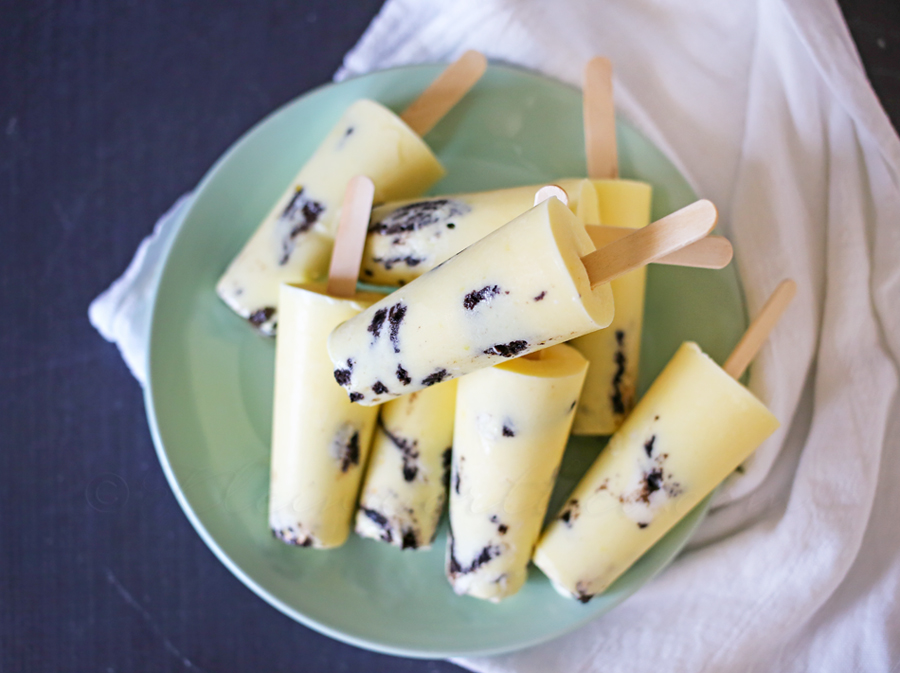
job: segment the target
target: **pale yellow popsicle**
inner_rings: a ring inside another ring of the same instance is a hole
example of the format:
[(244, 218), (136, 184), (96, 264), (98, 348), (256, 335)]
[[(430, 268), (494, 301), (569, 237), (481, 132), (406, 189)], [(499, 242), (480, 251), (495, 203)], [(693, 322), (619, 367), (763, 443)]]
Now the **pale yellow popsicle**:
[(324, 285), (281, 286), (281, 325), (277, 339), (269, 515), (270, 526), (275, 536), (289, 544), (325, 549), (342, 545), (350, 530), (358, 492), (377, 417), (377, 409), (352, 404), (334, 379), (326, 350), (326, 338), (334, 326), (358, 313), (377, 299), (380, 295), (360, 294), (349, 300), (327, 296)]
[(231, 308), (265, 334), (274, 334), (277, 321), (278, 291), (281, 282), (303, 283), (321, 280), (326, 275), (337, 223), (337, 217), (348, 182), (354, 175), (367, 175), (375, 184), (375, 202), (411, 197), (423, 192), (444, 175), (443, 168), (425, 143), (395, 114), (375, 101), (362, 99), (351, 105), (297, 175), (218, 282), (217, 293)]
[[(393, 202), (374, 209), (364, 252), (361, 280), (379, 285), (396, 286), (408, 283), (530, 208), (539, 185)], [(617, 313), (609, 327), (571, 341), (591, 362), (572, 432), (583, 435), (612, 434), (633, 407), (638, 375), (646, 268), (641, 268), (613, 281), (611, 286)], [(563, 179), (555, 182), (570, 194), (569, 206), (587, 225), (598, 224), (629, 228), (645, 227), (650, 221), (651, 186), (646, 183), (630, 180)], [(597, 248), (611, 242), (602, 228), (589, 226), (587, 230)]]
[(469, 374), (459, 380), (454, 440), (450, 503), (451, 534), (448, 543), (446, 572), (455, 592), (493, 601), (515, 594), (525, 582), (528, 564), (536, 543), (567, 440), (588, 363), (576, 350), (562, 343), (537, 353), (538, 359), (520, 358)]
[(544, 531), (532, 559), (562, 593), (584, 602), (607, 588), (616, 579), (749, 456), (780, 424), (764, 405), (690, 341), (683, 344), (576, 487), (558, 516)]
[(335, 368), (335, 377), (354, 401), (367, 405), (375, 404), (566, 340), (609, 325), (613, 316), (612, 293), (608, 283), (592, 288), (582, 258), (595, 249), (581, 221), (557, 199), (551, 197), (335, 329), (329, 340), (329, 353)]
[[(408, 283), (533, 207), (535, 193), (543, 184), (488, 191), (394, 201), (373, 209), (361, 270), (360, 280), (378, 285), (399, 286)], [(577, 213), (582, 206), (579, 201), (583, 183), (591, 184), (582, 178), (568, 178), (554, 181), (569, 194), (569, 208)], [(589, 199), (593, 199), (593, 209), (589, 203), (587, 224), (599, 224), (599, 213), (595, 195), (589, 194)]]
[(445, 502), (450, 466), (456, 392), (456, 380), (445, 382), (391, 401), (382, 406), (356, 516), (356, 532), (362, 536), (382, 540), (403, 549), (429, 549), (436, 533)]
[[(573, 426), (573, 435), (612, 435), (632, 409), (635, 402), (643, 319), (646, 267), (642, 267), (610, 282), (616, 310), (610, 327), (576, 338), (570, 343), (591, 362)], [(651, 188), (647, 183), (625, 180), (591, 180), (588, 184), (596, 191), (596, 213), (584, 185), (579, 203), (580, 213), (587, 225), (598, 224), (635, 229), (649, 225), (651, 213)], [(601, 228), (588, 226), (588, 232), (598, 249), (611, 242)]]

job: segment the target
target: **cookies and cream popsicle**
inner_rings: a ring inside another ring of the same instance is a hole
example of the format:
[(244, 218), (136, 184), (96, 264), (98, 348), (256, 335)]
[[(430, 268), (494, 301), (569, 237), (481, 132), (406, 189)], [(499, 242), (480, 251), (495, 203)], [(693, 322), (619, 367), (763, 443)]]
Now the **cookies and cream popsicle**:
[(328, 296), (324, 284), (292, 285), (281, 285), (281, 322), (276, 347), (276, 364), (269, 509), (269, 524), (276, 537), (290, 544), (325, 549), (340, 546), (348, 537), (355, 509), (357, 495), (377, 418), (377, 409), (352, 404), (334, 379), (326, 351), (327, 337), (333, 327), (356, 314), (378, 299), (380, 295), (361, 294), (351, 299)]
[(369, 406), (608, 326), (614, 314), (610, 280), (703, 238), (714, 225), (717, 213), (710, 202), (700, 201), (596, 251), (581, 221), (558, 199), (551, 197), (335, 329), (328, 346), (337, 379), (353, 400)]
[[(572, 343), (591, 363), (573, 426), (573, 433), (583, 435), (612, 434), (633, 407), (635, 399), (643, 317), (646, 266), (630, 272), (611, 283), (617, 313), (608, 328), (576, 338)], [(601, 224), (634, 229), (646, 226), (650, 222), (651, 188), (644, 183), (619, 180), (612, 79), (612, 66), (608, 59), (597, 57), (589, 61), (585, 68), (583, 87), (583, 114), (587, 168), (595, 192), (581, 198), (581, 215), (587, 224)], [(607, 231), (598, 227), (588, 227), (594, 244), (600, 249), (610, 241)]]
[(329, 352), (335, 367), (335, 376), (353, 400), (363, 404), (375, 404), (609, 325), (614, 309), (608, 283), (592, 288), (581, 258), (593, 252), (593, 244), (577, 217), (556, 198), (550, 198), (387, 297), (364, 313), (336, 328), (329, 340)]
[(356, 515), (356, 532), (361, 536), (381, 540), (404, 549), (429, 549), (436, 533), (445, 502), (449, 476), (457, 381), (445, 382), (399, 398), (382, 405)]
[(527, 567), (542, 524), (566, 444), (588, 363), (576, 350), (562, 343), (533, 354), (474, 372), (459, 379), (455, 425), (450, 502), (450, 536), (448, 540), (446, 573), (456, 593), (495, 601), (517, 593), (526, 580)]
[(414, 196), (423, 192), (444, 175), (444, 169), (420, 137), (474, 84), (484, 71), (485, 58), (476, 52), (469, 52), (452, 66), (400, 117), (374, 101), (362, 99), (352, 103), (293, 180), (218, 282), (216, 290), (225, 303), (264, 334), (274, 335), (277, 321), (278, 287), (283, 282), (301, 283), (322, 280), (326, 274), (344, 191), (352, 176), (367, 175), (375, 184), (375, 199), (380, 202)]
[(355, 294), (356, 278), (374, 187), (368, 178), (356, 177), (349, 184), (327, 284), (281, 285), (280, 292), (282, 312), (281, 327), (277, 341), (269, 507), (269, 523), (274, 536), (289, 544), (325, 549), (342, 545), (349, 533), (363, 471), (376, 422), (377, 410), (352, 404), (334, 380), (327, 357), (326, 340), (333, 327), (363, 310), (380, 296), (369, 294)]
[[(530, 185), (521, 187), (394, 201), (374, 208), (362, 262), (360, 279), (366, 282), (386, 286), (398, 286), (408, 283), (528, 210), (533, 206), (535, 192), (543, 185)], [(583, 178), (559, 179), (556, 183), (569, 194), (569, 207), (576, 213)]]
[[(614, 280), (610, 283), (616, 309), (615, 316), (607, 329), (596, 331), (572, 340), (571, 345), (577, 349), (591, 362), (573, 426), (573, 433), (579, 435), (597, 435), (612, 434), (632, 409), (635, 402), (643, 318), (646, 266), (634, 270)], [(609, 226), (633, 229), (644, 227), (650, 222), (651, 188), (645, 183), (622, 180), (592, 180), (591, 184), (597, 195), (597, 217), (587, 222), (601, 222)], [(597, 248), (601, 248), (612, 241), (607, 227), (588, 226), (587, 230)]]
[(766, 334), (794, 294), (793, 282), (782, 285), (747, 333), (745, 338), (722, 368), (691, 342), (683, 344), (583, 477), (555, 519), (546, 528), (532, 558), (561, 593), (585, 602), (604, 590), (736, 468), (780, 425), (764, 405), (736, 380), (761, 344), (759, 325)]
[[(588, 232), (597, 248), (602, 248), (629, 230), (645, 227), (650, 221), (651, 205), (651, 187), (646, 183), (619, 179), (611, 64), (608, 59), (597, 57), (589, 61), (585, 69), (584, 86), (584, 134), (589, 180), (581, 183), (576, 212), (588, 226)], [(646, 268), (639, 268), (611, 282), (616, 311), (615, 317), (608, 328), (579, 337), (571, 342), (591, 363), (573, 427), (573, 435), (608, 435), (615, 431), (634, 406), (638, 376), (643, 318)], [(721, 269), (731, 261), (731, 247), (726, 238), (710, 236), (658, 261), (662, 263)]]
[[(376, 285), (398, 287), (408, 283), (499, 228), (533, 206), (534, 193), (543, 185), (533, 185), (479, 192), (416, 198), (387, 203), (373, 209), (359, 280)], [(648, 206), (651, 188), (646, 183), (630, 180), (590, 180), (583, 178), (567, 178), (554, 182), (568, 194), (568, 207), (587, 224), (592, 238), (605, 244), (618, 238), (611, 229), (617, 226), (630, 226), (615, 223), (638, 221), (646, 209), (644, 225), (650, 220)], [(729, 243), (718, 237), (707, 237), (684, 249), (692, 254), (670, 256), (660, 259), (658, 263), (719, 268), (724, 265), (721, 248)], [(603, 194), (602, 209), (611, 224), (598, 226), (602, 219), (597, 191)]]

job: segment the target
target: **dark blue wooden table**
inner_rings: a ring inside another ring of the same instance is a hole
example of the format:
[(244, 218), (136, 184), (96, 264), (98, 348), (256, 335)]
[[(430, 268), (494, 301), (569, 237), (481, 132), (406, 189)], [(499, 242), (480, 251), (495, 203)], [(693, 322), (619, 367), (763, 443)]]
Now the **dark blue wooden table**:
[[(113, 346), (103, 341), (86, 321), (87, 304), (122, 271), (157, 216), (196, 182), (223, 151), (250, 126), (280, 104), (329, 79), (378, 10), (382, 0), (239, 2), (235, 0), (12, 1), (0, 1), (0, 406), (0, 671), (394, 671), (452, 671), (453, 664), (382, 657), (335, 641), (299, 625), (258, 599), (221, 565), (194, 532), (166, 484), (151, 443), (141, 393)], [(900, 123), (900, 4), (895, 0), (841, 0), (870, 78), (896, 126)]]

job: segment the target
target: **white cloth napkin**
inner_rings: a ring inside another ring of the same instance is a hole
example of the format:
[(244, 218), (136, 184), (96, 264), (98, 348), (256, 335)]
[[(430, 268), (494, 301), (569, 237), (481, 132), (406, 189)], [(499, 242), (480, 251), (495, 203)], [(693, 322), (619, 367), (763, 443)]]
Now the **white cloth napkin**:
[[(488, 659), (459, 659), (458, 663), (480, 671), (897, 671), (900, 655), (900, 490), (900, 405), (897, 392), (900, 343), (900, 143), (871, 89), (837, 5), (831, 0), (630, 0), (537, 2), (525, 0), (390, 0), (349, 55), (336, 79), (400, 64), (450, 60), (470, 47), (578, 85), (585, 60), (597, 54), (610, 56), (615, 66), (615, 93), (619, 110), (673, 160), (701, 196), (715, 200), (734, 247), (751, 314), (756, 312), (780, 280), (789, 276), (799, 282), (799, 295), (752, 369), (750, 387), (782, 421), (783, 427), (747, 464), (745, 473), (726, 484), (688, 553), (619, 608), (570, 635), (525, 651)], [(143, 381), (148, 306), (161, 260), (187, 204), (181, 200), (158, 224), (152, 240), (143, 244), (124, 277), (91, 305), (91, 319), (105, 337), (117, 342), (136, 377)]]
[(176, 202), (156, 223), (151, 234), (145, 238), (139, 246), (131, 262), (121, 277), (91, 303), (88, 312), (90, 322), (107, 341), (116, 343), (128, 368), (142, 386), (146, 382), (150, 319), (153, 301), (163, 264), (172, 242), (192, 202), (191, 192), (180, 197)]

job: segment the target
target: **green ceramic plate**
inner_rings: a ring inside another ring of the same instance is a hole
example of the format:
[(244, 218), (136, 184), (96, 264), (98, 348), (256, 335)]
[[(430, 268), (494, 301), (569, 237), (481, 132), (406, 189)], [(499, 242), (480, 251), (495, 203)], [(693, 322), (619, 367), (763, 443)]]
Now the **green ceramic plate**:
[[(316, 145), (351, 101), (368, 96), (400, 111), (439, 73), (437, 66), (418, 66), (384, 71), (312, 91), (273, 113), (232, 147), (203, 180), (169, 254), (158, 289), (152, 322), (146, 404), (157, 451), (169, 482), (187, 516), (209, 547), (238, 578), (272, 605), (302, 623), (340, 640), (382, 652), (422, 658), (501, 653), (552, 639), (610, 610), (670, 562), (702, 518), (706, 502), (694, 510), (609, 590), (586, 605), (560, 597), (536, 568), (520, 593), (498, 605), (455, 595), (443, 575), (445, 524), (431, 552), (407, 552), (353, 535), (344, 547), (329, 552), (292, 548), (271, 538), (266, 512), (273, 378), (274, 342), (257, 336), (215, 296), (214, 283)], [(585, 173), (580, 91), (541, 76), (507, 67), (491, 66), (482, 81), (426, 138), (448, 169), (448, 177), (435, 187), (434, 193), (479, 190), (539, 182)], [(734, 267), (719, 272), (653, 267), (648, 278), (641, 386), (644, 390), (684, 339), (694, 340), (721, 362), (746, 326), (741, 294)], [(622, 175), (647, 180), (654, 185), (654, 217), (660, 217), (695, 199), (691, 189), (669, 161), (636, 131), (620, 120), (618, 138)], [(570, 442), (551, 510), (555, 508), (601, 448), (600, 439)]]

